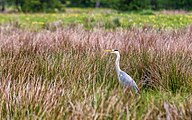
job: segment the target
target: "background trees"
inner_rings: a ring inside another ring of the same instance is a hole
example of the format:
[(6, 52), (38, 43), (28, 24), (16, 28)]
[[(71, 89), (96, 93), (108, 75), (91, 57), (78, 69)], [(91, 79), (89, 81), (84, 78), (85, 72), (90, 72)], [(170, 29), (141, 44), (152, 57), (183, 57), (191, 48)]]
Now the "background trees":
[(4, 11), (6, 7), (14, 6), (14, 7), (17, 11), (28, 12), (52, 12), (63, 11), (65, 7), (98, 7), (113, 8), (119, 10), (127, 11), (128, 10), (135, 10), (150, 9), (154, 10), (167, 9), (178, 9), (191, 10), (192, 8), (192, 0), (0, 0), (0, 6), (1, 4), (0, 10), (3, 11)]
[(64, 7), (64, 3), (63, 5), (64, 0), (4, 0), (7, 6), (14, 6), (16, 10), (24, 12), (53, 12), (62, 11)]

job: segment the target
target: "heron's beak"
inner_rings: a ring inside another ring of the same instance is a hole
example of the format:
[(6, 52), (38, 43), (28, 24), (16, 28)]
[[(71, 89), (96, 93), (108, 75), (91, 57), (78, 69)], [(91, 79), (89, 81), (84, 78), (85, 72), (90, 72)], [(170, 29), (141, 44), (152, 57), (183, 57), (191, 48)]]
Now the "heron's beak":
[(105, 52), (112, 52), (112, 50), (105, 50)]

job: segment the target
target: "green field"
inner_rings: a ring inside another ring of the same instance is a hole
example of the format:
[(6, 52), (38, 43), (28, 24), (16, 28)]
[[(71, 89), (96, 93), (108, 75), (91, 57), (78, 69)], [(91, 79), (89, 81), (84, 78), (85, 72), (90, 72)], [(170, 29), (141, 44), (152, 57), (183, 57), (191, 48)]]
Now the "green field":
[[(112, 10), (104, 9), (100, 10), (94, 9), (68, 9), (67, 13), (59, 14), (1, 14), (0, 17), (0, 106), (0, 118), (3, 119), (99, 119), (112, 119), (116, 120), (137, 119), (141, 120), (168, 119), (192, 119), (192, 37), (191, 30), (192, 16), (190, 13), (186, 14), (163, 14), (156, 12), (151, 15), (143, 15), (143, 13), (122, 13)], [(104, 49), (119, 49), (121, 56), (120, 67), (134, 78), (140, 89), (142, 95), (137, 95), (131, 90), (126, 91), (118, 81), (115, 69), (115, 61), (116, 55), (105, 53)]]
[(161, 29), (177, 29), (186, 27), (192, 24), (192, 14), (178, 14), (174, 15), (172, 14), (166, 15), (168, 14), (152, 13), (147, 13), (143, 12), (139, 13), (120, 13), (116, 11), (112, 10), (108, 10), (107, 9), (107, 13), (102, 11), (106, 11), (105, 9), (98, 10), (92, 9), (87, 10), (81, 9), (69, 9), (66, 13), (56, 14), (0, 14), (0, 24), (15, 24), (20, 27), (25, 28), (39, 29), (43, 28), (47, 29), (52, 24), (58, 23), (58, 21), (60, 22), (59, 26), (77, 25), (81, 24), (87, 28), (106, 28), (108, 29), (120, 27), (125, 28), (130, 28), (134, 27), (138, 28), (149, 27)]

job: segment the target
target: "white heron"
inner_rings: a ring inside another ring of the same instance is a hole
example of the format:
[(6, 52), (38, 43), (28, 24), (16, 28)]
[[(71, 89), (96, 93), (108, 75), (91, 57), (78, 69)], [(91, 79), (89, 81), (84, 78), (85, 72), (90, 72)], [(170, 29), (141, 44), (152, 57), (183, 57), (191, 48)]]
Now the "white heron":
[(122, 83), (124, 87), (129, 87), (133, 88), (136, 92), (136, 93), (140, 94), (140, 92), (136, 83), (132, 78), (131, 76), (130, 76), (125, 72), (121, 70), (119, 64), (120, 58), (120, 54), (118, 50), (113, 49), (111, 50), (105, 50), (106, 52), (115, 53), (117, 57), (116, 58), (116, 63), (115, 61), (117, 76), (118, 74), (118, 78), (120, 82), (121, 83)]

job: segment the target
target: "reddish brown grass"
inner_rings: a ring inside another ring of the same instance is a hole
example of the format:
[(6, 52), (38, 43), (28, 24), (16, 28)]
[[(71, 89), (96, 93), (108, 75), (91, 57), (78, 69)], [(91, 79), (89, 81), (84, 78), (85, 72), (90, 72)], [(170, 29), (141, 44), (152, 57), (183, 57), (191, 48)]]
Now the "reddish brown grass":
[[(154, 29), (136, 29), (126, 30), (120, 29), (107, 31), (102, 29), (86, 30), (80, 27), (74, 28), (57, 29), (56, 31), (49, 31), (43, 30), (38, 32), (34, 32), (26, 30), (13, 28), (5, 28), (1, 27), (0, 32), (0, 94), (1, 98), (0, 111), (1, 118), (8, 119), (108, 119), (161, 119), (165, 118), (170, 119), (191, 119), (192, 110), (191, 106), (192, 68), (192, 63), (191, 59), (192, 55), (192, 27), (181, 30), (164, 31), (162, 30), (158, 31)], [(119, 84), (116, 78), (116, 74), (114, 68), (114, 56), (104, 53), (103, 50), (115, 48), (121, 50), (121, 67), (133, 77), (139, 85), (142, 93), (140, 97), (130, 92), (125, 92)]]

